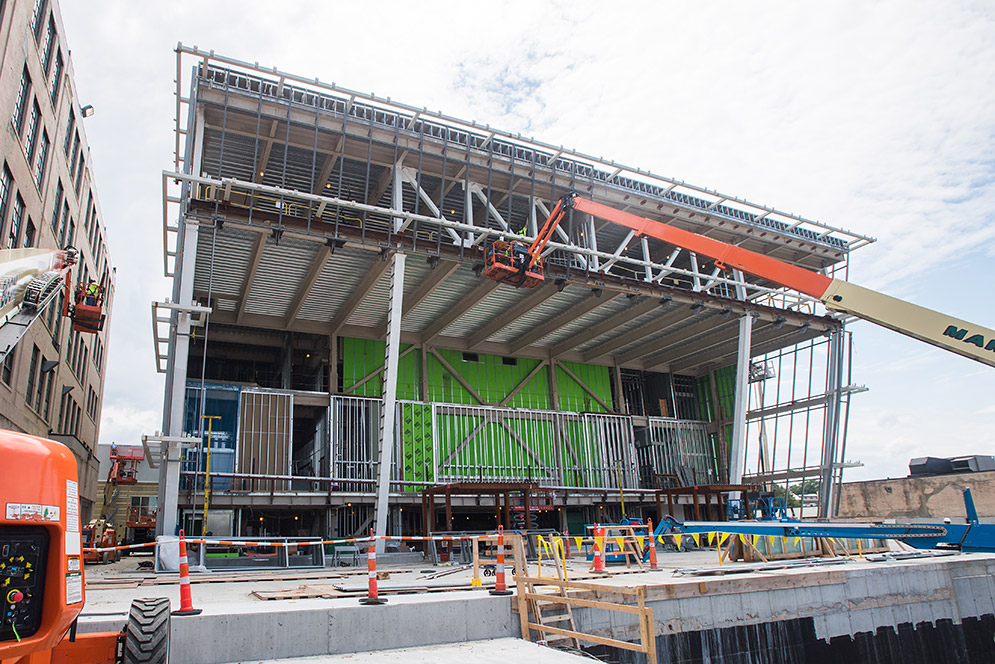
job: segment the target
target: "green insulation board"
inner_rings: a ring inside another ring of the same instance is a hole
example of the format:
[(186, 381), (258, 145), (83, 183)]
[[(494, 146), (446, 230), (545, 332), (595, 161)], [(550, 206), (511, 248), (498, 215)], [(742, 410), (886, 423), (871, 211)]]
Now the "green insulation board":
[[(552, 423), (505, 416), (500, 422), (486, 422), (478, 415), (441, 413), (437, 418), (439, 437), (449, 449), (439, 449), (440, 460), (451, 459), (467, 480), (488, 479), (496, 473), (525, 479), (545, 477), (558, 465), (557, 456), (561, 456), (567, 471), (567, 483), (572, 486), (585, 486), (588, 482), (583, 472), (571, 468), (585, 465), (574, 461), (572, 454), (598, 458), (592, 451), (582, 449), (587, 439), (581, 422), (566, 422), (558, 437)], [(552, 410), (552, 400), (549, 389), (548, 367), (538, 368), (540, 360), (529, 358), (512, 358), (435, 348), (442, 361), (431, 352), (427, 358), (427, 394), (421, 395), (421, 354), (416, 348), (400, 359), (397, 394), (399, 400), (466, 405), (498, 404), (505, 407), (535, 410)], [(433, 439), (431, 405), (403, 403), (401, 407), (401, 472), (403, 480), (431, 482), (435, 479), (431, 465)], [(587, 385), (587, 390), (560, 367), (555, 371), (560, 410), (570, 412), (609, 412), (601, 403), (612, 404), (610, 367), (564, 362), (565, 367)], [(385, 345), (383, 341), (343, 338), (342, 378), (345, 392), (357, 396), (382, 397), (382, 374), (362, 382), (384, 364)], [(461, 444), (472, 433), (474, 441), (483, 437), (488, 445)], [(480, 447), (489, 449), (485, 458), (472, 457)], [(421, 487), (413, 484), (407, 491), (418, 491)], [(411, 346), (402, 343), (401, 354)], [(529, 452), (520, 441), (528, 441)]]

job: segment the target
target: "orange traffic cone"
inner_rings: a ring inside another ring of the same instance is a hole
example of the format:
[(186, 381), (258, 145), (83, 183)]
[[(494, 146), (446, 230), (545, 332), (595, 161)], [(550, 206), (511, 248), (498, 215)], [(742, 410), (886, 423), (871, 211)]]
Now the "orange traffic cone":
[(658, 566), (656, 546), (656, 538), (654, 532), (652, 519), (648, 519), (648, 528), (650, 541), (649, 544), (649, 552), (650, 570), (659, 570)]
[(494, 589), (490, 590), (490, 595), (511, 595), (513, 592), (507, 589), (505, 575), (504, 554), (505, 550), (504, 546), (503, 527), (499, 525), (498, 530), (497, 556), (496, 567), (496, 583)]
[(375, 538), (372, 528), (370, 534), (370, 542), (368, 550), (368, 598), (360, 598), (359, 602), (364, 605), (381, 605), (387, 602), (387, 598), (379, 598), (378, 591), (376, 564)]
[(199, 615), (203, 610), (193, 608), (190, 584), (188, 561), (184, 530), (179, 530), (179, 561), (180, 583), (180, 609), (172, 612), (172, 615), (180, 616)]
[(594, 572), (603, 572), (605, 571), (600, 542), (604, 542), (600, 535), (603, 529), (599, 529), (598, 524), (594, 524)]

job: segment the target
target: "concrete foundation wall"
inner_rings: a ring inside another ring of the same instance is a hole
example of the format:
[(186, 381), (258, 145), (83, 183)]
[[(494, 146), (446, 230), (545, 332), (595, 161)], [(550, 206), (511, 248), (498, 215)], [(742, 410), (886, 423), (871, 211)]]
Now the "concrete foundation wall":
[(980, 472), (844, 483), (841, 492), (839, 518), (911, 519), (940, 520), (948, 516), (955, 522), (962, 522), (965, 512), (962, 493), (965, 488), (970, 488), (980, 518), (995, 520), (995, 472)]
[[(972, 554), (931, 561), (843, 566), (829, 570), (802, 569), (770, 578), (745, 577), (697, 579), (666, 586), (649, 586), (646, 603), (653, 608), (657, 636), (812, 618), (817, 638), (825, 640), (905, 624), (933, 623), (947, 619), (958, 625), (962, 620), (995, 613), (995, 557)], [(639, 642), (639, 627), (631, 614), (576, 607), (573, 612), (578, 629), (583, 632), (633, 642)], [(609, 601), (621, 601), (621, 597), (602, 597)]]

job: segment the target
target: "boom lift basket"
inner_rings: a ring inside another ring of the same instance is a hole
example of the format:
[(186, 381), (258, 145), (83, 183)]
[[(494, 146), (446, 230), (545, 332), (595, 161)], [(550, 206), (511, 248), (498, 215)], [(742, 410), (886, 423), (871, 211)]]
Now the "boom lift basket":
[(496, 240), (485, 249), (485, 261), (484, 276), (516, 287), (533, 288), (544, 282), (542, 260), (537, 260), (533, 263), (530, 256), (529, 245), (523, 242)]

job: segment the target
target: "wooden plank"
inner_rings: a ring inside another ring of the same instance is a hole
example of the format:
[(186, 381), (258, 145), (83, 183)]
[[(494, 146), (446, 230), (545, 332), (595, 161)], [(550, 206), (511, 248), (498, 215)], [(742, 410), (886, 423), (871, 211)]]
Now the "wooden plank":
[(546, 632), (560, 635), (594, 643), (616, 647), (627, 650), (641, 652), (646, 652), (646, 647), (642, 644), (636, 644), (609, 638), (597, 636), (550, 626), (529, 622), (528, 627), (541, 633)]
[(530, 636), (528, 616), (528, 609), (526, 597), (526, 590), (524, 577), (520, 575), (516, 575), (517, 597), (517, 604), (521, 627), (522, 639), (530, 642)]
[(588, 590), (608, 592), (632, 596), (637, 596), (637, 589), (632, 587), (618, 586), (580, 582), (574, 580), (564, 581), (547, 577), (526, 577), (524, 581), (537, 585), (547, 585), (568, 588), (580, 588)]
[(526, 593), (526, 599), (578, 606), (611, 610), (633, 614), (640, 614), (640, 609), (636, 606), (614, 603), (597, 600), (592, 600), (568, 596), (550, 595), (539, 593)]

